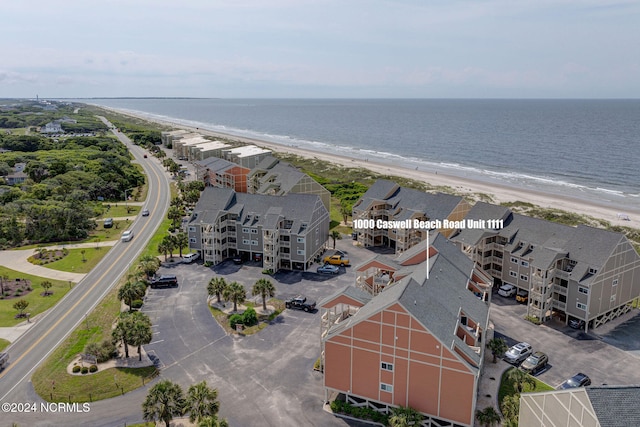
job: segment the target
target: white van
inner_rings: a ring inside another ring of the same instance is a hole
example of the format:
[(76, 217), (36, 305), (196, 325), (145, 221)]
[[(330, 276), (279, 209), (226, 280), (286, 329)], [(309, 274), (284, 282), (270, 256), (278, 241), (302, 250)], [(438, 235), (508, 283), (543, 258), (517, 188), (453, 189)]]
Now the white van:
[(123, 242), (127, 242), (131, 240), (133, 238), (133, 234), (134, 235), (132, 230), (127, 230), (125, 231), (124, 231), (121, 237), (121, 241)]
[(182, 257), (184, 263), (191, 263), (198, 259), (199, 258), (199, 254), (197, 251), (196, 253), (192, 253), (184, 255), (183, 258)]

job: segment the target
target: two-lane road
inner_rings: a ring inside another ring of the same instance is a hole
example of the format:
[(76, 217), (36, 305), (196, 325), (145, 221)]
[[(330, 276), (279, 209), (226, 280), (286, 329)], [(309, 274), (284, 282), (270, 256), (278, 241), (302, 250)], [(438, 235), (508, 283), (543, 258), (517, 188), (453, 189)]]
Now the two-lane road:
[[(79, 283), (54, 307), (6, 350), (10, 357), (10, 363), (0, 374), (0, 403), (17, 403), (40, 402), (31, 385), (30, 376), (38, 365), (77, 327), (118, 281), (142, 251), (155, 231), (166, 215), (170, 199), (170, 191), (169, 180), (159, 162), (154, 158), (144, 159), (144, 149), (135, 145), (123, 134), (114, 130), (114, 134), (126, 145), (145, 170), (148, 182), (148, 196), (144, 207), (148, 208), (151, 213), (149, 217), (138, 217), (129, 228), (134, 231), (134, 238), (128, 242), (118, 242), (95, 268)], [(82, 421), (85, 416), (91, 418), (97, 414), (27, 414), (3, 413), (0, 417), (6, 423), (16, 422), (22, 425), (32, 425), (39, 423), (50, 425), (60, 425), (87, 424)], [(109, 127), (114, 127), (102, 118)]]

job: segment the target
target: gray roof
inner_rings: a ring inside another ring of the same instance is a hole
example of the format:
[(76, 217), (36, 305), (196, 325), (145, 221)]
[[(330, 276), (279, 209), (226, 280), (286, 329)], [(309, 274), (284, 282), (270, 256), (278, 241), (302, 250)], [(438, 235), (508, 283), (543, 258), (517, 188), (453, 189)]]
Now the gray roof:
[(280, 162), (271, 167), (264, 176), (259, 179), (260, 183), (260, 187), (255, 191), (258, 193), (265, 193), (271, 189), (275, 188), (279, 189), (278, 194), (282, 194), (290, 191), (292, 187), (296, 185), (299, 181), (307, 175), (287, 163)]
[(426, 193), (422, 191), (401, 187), (392, 181), (384, 180), (377, 180), (365, 193), (356, 207), (358, 209), (364, 209), (373, 204), (382, 201), (391, 206), (390, 210), (394, 215), (394, 219), (399, 220), (408, 219), (416, 215), (425, 216), (430, 219), (446, 219), (456, 207), (463, 200), (462, 197), (441, 193)]
[(640, 401), (640, 387), (636, 386), (598, 386), (584, 388), (587, 394), (595, 412), (601, 427), (617, 427), (640, 426), (640, 408), (638, 404)]
[(213, 224), (219, 216), (227, 212), (237, 214), (241, 225), (254, 227), (261, 226), (268, 228), (275, 227), (280, 218), (285, 218), (292, 221), (291, 232), (295, 234), (303, 234), (303, 223), (310, 227), (313, 217), (313, 207), (319, 199), (318, 195), (292, 193), (282, 196), (273, 196), (256, 194), (238, 193), (231, 189), (227, 188), (206, 187), (194, 209), (194, 214), (190, 222), (200, 224)]
[(319, 307), (325, 304), (329, 301), (341, 295), (347, 296), (357, 301), (358, 301), (364, 305), (372, 299), (372, 295), (352, 285), (349, 285), (344, 288), (322, 299), (318, 304)]
[(432, 244), (438, 253), (429, 259), (429, 276), (427, 280), (427, 261), (414, 266), (412, 274), (384, 289), (354, 315), (331, 329), (329, 336), (337, 334), (391, 305), (398, 302), (416, 319), (448, 348), (451, 349), (454, 342), (471, 359), (480, 364), (480, 356), (455, 335), (460, 309), (471, 319), (481, 325), (487, 325), (489, 313), (489, 304), (479, 299), (466, 288), (468, 280), (474, 267), (473, 262), (443, 236), (438, 233), (432, 240)]
[(225, 170), (231, 167), (238, 166), (238, 164), (231, 162), (227, 160), (215, 157), (211, 157), (206, 159), (194, 162), (199, 166), (208, 169), (213, 172), (220, 172)]

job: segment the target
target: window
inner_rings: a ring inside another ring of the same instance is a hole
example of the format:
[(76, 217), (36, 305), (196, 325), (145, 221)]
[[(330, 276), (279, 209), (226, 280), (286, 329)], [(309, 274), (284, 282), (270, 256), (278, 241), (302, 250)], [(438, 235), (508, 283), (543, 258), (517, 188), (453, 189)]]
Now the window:
[(251, 245), (256, 246), (258, 245), (258, 241), (256, 240), (251, 240)]
[(517, 277), (517, 272), (513, 271), (510, 271), (509, 273), (511, 277)]
[(250, 244), (250, 240), (246, 239), (243, 239), (242, 242), (244, 245), (248, 245)]
[(578, 287), (578, 291), (583, 294), (588, 295), (589, 293), (589, 289), (584, 287)]
[(520, 275), (520, 279), (524, 281), (528, 281), (528, 277), (529, 276), (522, 274)]
[(521, 260), (521, 265), (525, 267), (529, 267), (529, 263), (528, 262), (523, 260), (522, 262)]
[(393, 371), (393, 364), (384, 362), (382, 362), (381, 365), (381, 369), (389, 371)]
[(591, 268), (589, 268), (589, 274), (594, 274), (594, 276), (597, 272), (597, 269)]
[(586, 304), (585, 304), (578, 302), (576, 304), (576, 308), (580, 309), (581, 310), (586, 310), (587, 308)]
[(618, 278), (617, 278), (613, 280), (612, 285), (613, 286), (617, 286), (618, 284)]
[(189, 241), (191, 243), (196, 243), (197, 239), (195, 238), (190, 238)]
[(297, 255), (305, 255), (305, 251), (303, 250), (298, 249), (297, 251)]
[(189, 232), (194, 232), (196, 231), (196, 227), (190, 226), (189, 228)]
[(517, 258), (513, 257), (510, 258), (512, 259), (510, 259), (512, 263), (518, 264), (519, 262)]
[(256, 229), (251, 229), (251, 233), (253, 234), (257, 234), (258, 232), (258, 230)]
[(298, 237), (297, 240), (298, 243), (305, 243), (305, 239), (302, 237)]
[(245, 233), (250, 233), (250, 229), (248, 228), (242, 228), (242, 232)]
[(393, 392), (393, 386), (388, 384), (382, 383), (380, 385), (380, 390), (389, 392)]
[(615, 294), (610, 297), (610, 302), (615, 302), (616, 298), (616, 295)]

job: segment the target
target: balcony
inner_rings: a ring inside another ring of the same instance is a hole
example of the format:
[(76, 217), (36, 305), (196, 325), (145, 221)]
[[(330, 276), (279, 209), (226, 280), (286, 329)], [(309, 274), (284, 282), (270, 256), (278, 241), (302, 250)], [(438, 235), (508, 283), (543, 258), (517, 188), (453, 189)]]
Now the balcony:
[(566, 304), (567, 303), (556, 300), (553, 300), (553, 306), (554, 308), (562, 311), (566, 311)]
[(564, 287), (557, 284), (554, 284), (553, 289), (553, 291), (558, 293), (558, 294), (566, 296), (568, 294), (568, 290), (567, 287)]

